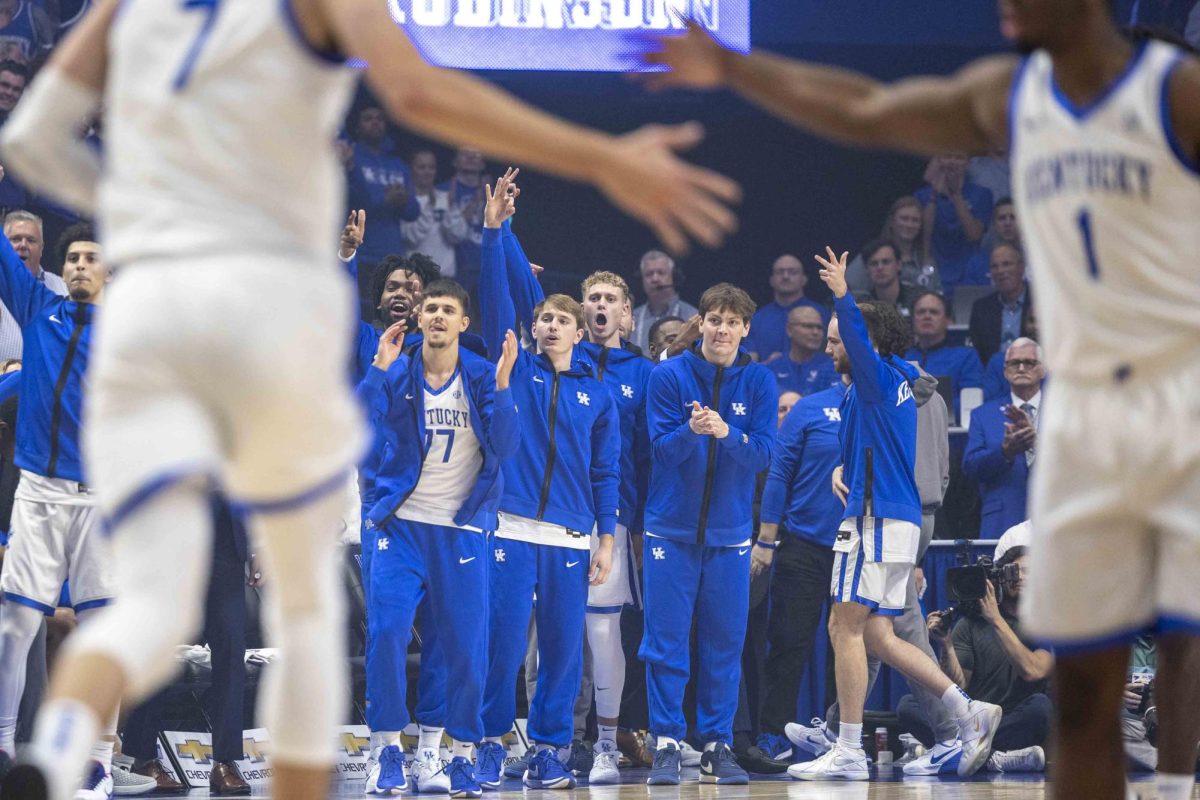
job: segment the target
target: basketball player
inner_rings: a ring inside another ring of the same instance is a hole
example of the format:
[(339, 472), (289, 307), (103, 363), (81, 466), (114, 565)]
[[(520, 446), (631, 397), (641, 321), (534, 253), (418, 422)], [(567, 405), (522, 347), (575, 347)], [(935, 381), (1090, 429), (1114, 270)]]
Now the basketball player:
[[(437, 628), (446, 682), (453, 687), (445, 699), (445, 719), (419, 719), (423, 733), (432, 728), (436, 737), (420, 744), (413, 774), (416, 792), (447, 791), (454, 797), (478, 797), (481, 793), (471, 761), (473, 744), (483, 738), (481, 707), (487, 672), (487, 629), (478, 623), (488, 614), (488, 532), (495, 529), (501, 485), (501, 461), (516, 452), (520, 431), (508, 381), (518, 352), (515, 335), (508, 331), (497, 366), (460, 346), (459, 338), (469, 325), (467, 293), (456, 282), (440, 279), (425, 289), (418, 312), (418, 325), (424, 337), (421, 347), (402, 357), (404, 322), (395, 324), (381, 337), (377, 356), (359, 392), (369, 410), (369, 419), (387, 437), (386, 455), (375, 476), (378, 500), (368, 514), (366, 526), (376, 528), (376, 551), (371, 562), (368, 620), (375, 643), (385, 629), (402, 641), (396, 652), (405, 653), (418, 602), (425, 596)], [(366, 781), (368, 794), (397, 794), (407, 786), (399, 734), (407, 725), (405, 666), (367, 649), (368, 710), (375, 760)], [(443, 726), (452, 736), (451, 762), (443, 772), (438, 754)]]
[[(345, 668), (335, 537), (342, 487), (365, 442), (362, 420), (346, 381), (353, 300), (348, 282), (330, 262), (344, 200), (343, 176), (332, 145), (354, 90), (355, 74), (343, 64), (351, 56), (368, 63), (368, 79), (394, 117), (421, 133), (594, 183), (622, 208), (651, 224), (669, 246), (684, 248), (686, 233), (714, 245), (735, 222), (721, 200), (737, 197), (734, 183), (676, 160), (672, 151), (700, 138), (695, 127), (649, 128), (618, 139), (560, 122), (469, 76), (427, 65), (378, 0), (239, 0), (119, 4), (108, 0), (98, 4), (58, 49), (3, 132), (4, 159), (33, 187), (88, 214), (98, 209), (110, 260), (122, 265), (93, 363), (88, 451), (116, 547), (118, 602), (80, 632), (56, 676), (26, 765), (10, 774), (0, 797), (62, 798), (78, 780), (97, 730), (122, 695), (140, 699), (167, 680), (174, 667), (173, 647), (198, 625), (210, 535), (205, 494), (216, 481), (251, 515), (275, 589), (267, 596), (270, 627), (284, 654), (264, 692), (264, 717), (272, 733), (276, 795), (291, 800), (325, 797), (333, 755), (329, 732), (342, 716)], [(95, 113), (102, 101), (107, 112), (105, 159), (78, 138), (79, 123)]]
[[(577, 355), (590, 365), (595, 377), (607, 387), (617, 406), (621, 438), (620, 475), (620, 505), (613, 546), (612, 570), (604, 584), (589, 588), (585, 629), (591, 654), (598, 733), (588, 785), (603, 785), (620, 783), (616, 737), (626, 667), (620, 628), (621, 613), (625, 605), (634, 601), (631, 585), (630, 531), (639, 531), (649, 470), (649, 444), (645, 418), (646, 386), (653, 365), (622, 338), (619, 326), (629, 309), (630, 293), (626, 280), (611, 272), (595, 271), (581, 285), (586, 337), (577, 348)], [(544, 302), (544, 293), (508, 220), (501, 226), (506, 268), (519, 323), (531, 330), (536, 306)], [(600, 536), (593, 531), (591, 546), (593, 554), (600, 548)]]
[[(620, 434), (617, 408), (606, 387), (592, 375), (589, 364), (576, 357), (576, 347), (584, 333), (583, 309), (572, 298), (556, 293), (534, 306), (532, 333), (538, 353), (519, 352), (511, 383), (522, 423), (519, 452), (502, 463), (504, 481), (491, 570), (490, 661), (484, 708), (485, 742), (480, 748), (478, 776), (485, 788), (498, 788), (502, 750), (500, 739), (512, 726), (515, 715), (515, 679), (526, 650), (527, 630), (535, 592), (538, 639), (537, 686), (530, 705), (528, 732), (536, 751), (529, 757), (523, 780), (532, 789), (568, 789), (575, 786), (575, 777), (565, 769), (557, 750), (570, 746), (573, 730), (573, 709), (582, 676), (585, 616), (589, 587), (603, 586), (611, 570), (619, 505)], [(504, 333), (516, 327), (517, 315), (509, 284), (502, 225), (516, 211), (511, 169), (487, 193), (482, 244), (481, 297), (484, 334), (490, 351), (498, 354)], [(600, 541), (594, 553), (590, 552), (593, 529)], [(530, 271), (527, 260), (518, 268)]]
[[(4, 601), (0, 606), (0, 763), (13, 756), (19, 706), (24, 689), (27, 656), (44, 615), (53, 616), (65, 580), (70, 579), (72, 602), (80, 622), (88, 622), (114, 595), (110, 545), (102, 535), (96, 500), (80, 457), (80, 430), (84, 398), (84, 379), (91, 351), (92, 322), (111, 276), (90, 226), (80, 225), (69, 229), (63, 271), (70, 294), (63, 298), (30, 274), (5, 237), (0, 243), (0, 298), (20, 325), (24, 338), (24, 358), (19, 377), (21, 408), (18, 418), (15, 463), (21, 470), (12, 512), (12, 535), (0, 580)], [(90, 767), (77, 797), (81, 800), (106, 800), (113, 787), (111, 769), (116, 716), (107, 719), (104, 736), (91, 744)]]
[(1161, 42), (1133, 45), (1119, 34), (1107, 0), (1001, 0), (1002, 31), (1027, 56), (982, 58), (950, 78), (917, 78), (886, 86), (866, 76), (760, 53), (744, 56), (725, 51), (693, 25), (686, 36), (668, 40), (650, 60), (670, 66), (652, 85), (731, 89), (800, 126), (839, 141), (926, 154), (1006, 148), (1012, 155), (1015, 200), (1034, 276), (1036, 304), (1049, 366), (1056, 374), (1054, 407), (1041, 422), (1032, 504), (1034, 536), (1026, 612), (1030, 632), (1055, 645), (1058, 688), (1054, 797), (1121, 798), (1124, 766), (1118, 717), (1130, 641), (1147, 625), (1159, 629), (1158, 706), (1161, 712), (1158, 795), (1166, 800), (1190, 797), (1200, 728), (1200, 648), (1200, 598), (1193, 580), (1200, 569), (1200, 542), (1195, 523), (1200, 492), (1200, 438), (1194, 436), (1200, 367), (1200, 274), (1194, 264), (1200, 241), (1200, 62)]

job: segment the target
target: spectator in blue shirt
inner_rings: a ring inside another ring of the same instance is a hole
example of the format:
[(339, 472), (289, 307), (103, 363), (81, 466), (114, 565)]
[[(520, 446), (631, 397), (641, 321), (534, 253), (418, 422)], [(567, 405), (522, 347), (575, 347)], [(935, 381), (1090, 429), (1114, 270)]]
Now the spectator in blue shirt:
[(455, 171), (449, 180), (437, 186), (437, 190), (447, 193), (449, 205), (462, 217), (465, 228), (464, 236), (455, 238), (456, 279), (475, 297), (479, 281), (479, 267), (481, 256), (481, 238), (485, 201), (484, 187), (491, 181), (485, 174), (486, 162), (482, 152), (471, 147), (462, 147), (457, 150), (452, 163)]
[(29, 77), (28, 69), (23, 65), (15, 61), (7, 60), (0, 63), (0, 125), (7, 121), (8, 116), (13, 110), (22, 96)]
[(788, 352), (768, 361), (764, 366), (775, 374), (777, 385), (780, 391), (793, 391), (804, 397), (836, 385), (840, 382), (832, 361), (824, 351), (824, 333), (826, 323), (818, 309), (805, 305), (797, 305), (787, 315), (787, 332), (790, 343)]
[(922, 205), (926, 225), (931, 228), (931, 242), (933, 254), (938, 264), (944, 289), (949, 292), (961, 283), (970, 259), (977, 251), (992, 213), (993, 197), (989, 190), (968, 181), (966, 177), (967, 158), (960, 153), (934, 157), (930, 162), (925, 174), (926, 185), (914, 193)]
[(828, 320), (828, 311), (803, 295), (808, 280), (801, 262), (795, 255), (785, 254), (778, 257), (772, 265), (770, 285), (774, 293), (774, 301), (760, 307), (755, 313), (745, 341), (745, 348), (756, 361), (766, 362), (786, 354), (790, 346), (790, 336), (786, 328), (791, 310), (802, 306), (818, 310), (822, 317), (822, 325)]
[(998, 245), (1005, 244), (1012, 246), (1019, 253), (1022, 248), (1020, 229), (1016, 214), (1015, 205), (1011, 197), (1002, 196), (995, 203), (991, 224), (987, 233), (981, 241), (979, 252), (973, 257), (965, 272), (962, 283), (968, 285), (989, 285), (991, 281), (990, 272), (990, 261), (992, 252)]
[(915, 362), (941, 382), (949, 378), (955, 418), (959, 411), (959, 397), (962, 389), (970, 387), (983, 387), (983, 368), (977, 353), (972, 347), (951, 345), (947, 343), (947, 333), (950, 322), (949, 312), (944, 298), (933, 292), (925, 292), (920, 295), (914, 304), (913, 323), (916, 345), (905, 354), (906, 360)]
[(371, 229), (359, 251), (359, 260), (372, 265), (382, 260), (386, 255), (404, 253), (404, 244), (400, 225), (402, 221), (414, 221), (420, 216), (420, 206), (412, 187), (411, 171), (404, 158), (395, 152), (395, 143), (387, 134), (386, 116), (380, 107), (372, 105), (363, 108), (358, 112), (353, 158), (349, 168), (348, 189), (351, 208), (366, 209), (372, 222)]

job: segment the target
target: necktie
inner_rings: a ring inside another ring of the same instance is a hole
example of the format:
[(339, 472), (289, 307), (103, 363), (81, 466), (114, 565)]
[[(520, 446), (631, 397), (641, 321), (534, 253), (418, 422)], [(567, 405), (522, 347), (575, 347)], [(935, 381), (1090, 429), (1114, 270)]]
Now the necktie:
[[(1035, 430), (1037, 426), (1037, 411), (1036, 407), (1029, 403), (1023, 403), (1020, 408), (1029, 418)], [(1027, 466), (1031, 466), (1035, 457), (1035, 448), (1031, 447), (1025, 454)]]

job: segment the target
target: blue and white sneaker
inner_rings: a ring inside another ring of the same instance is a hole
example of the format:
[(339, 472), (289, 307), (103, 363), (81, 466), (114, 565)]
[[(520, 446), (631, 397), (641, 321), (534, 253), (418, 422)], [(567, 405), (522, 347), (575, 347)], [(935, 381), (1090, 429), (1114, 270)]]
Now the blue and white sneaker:
[(703, 783), (710, 783), (724, 785), (742, 785), (750, 783), (748, 773), (737, 763), (730, 747), (724, 743), (718, 743), (714, 749), (707, 749), (701, 753), (699, 781)]
[(502, 778), (501, 774), (506, 753), (505, 748), (497, 742), (484, 742), (477, 747), (475, 770), (475, 776), (482, 788), (486, 790), (494, 790), (500, 787)]
[(372, 795), (398, 795), (409, 787), (405, 766), (405, 758), (400, 746), (390, 745), (382, 748), (369, 762), (366, 783), (366, 793)]
[(534, 789), (573, 789), (576, 785), (576, 779), (574, 775), (565, 769), (556, 752), (555, 748), (545, 748), (535, 753), (529, 761), (523, 780), (525, 786)]
[(101, 762), (92, 760), (90, 763), (83, 782), (74, 795), (74, 800), (112, 800), (114, 788), (113, 778), (109, 770)]
[(654, 762), (647, 780), (647, 785), (680, 785), (681, 759), (679, 749), (673, 745), (667, 745), (666, 747), (657, 749), (654, 756)]
[(794, 746), (816, 757), (822, 756), (830, 750), (836, 742), (836, 737), (829, 732), (823, 720), (819, 718), (813, 718), (809, 726), (805, 726), (798, 723), (786, 723), (785, 728), (785, 736)]
[(476, 778), (473, 764), (467, 759), (461, 756), (457, 756), (452, 758), (446, 769), (450, 783), (449, 793), (451, 798), (478, 798), (482, 796), (483, 790)]
[(535, 747), (529, 747), (523, 756), (504, 766), (503, 772), (505, 777), (512, 778), (523, 778), (528, 766), (529, 762), (536, 753)]
[(957, 740), (950, 745), (937, 744), (922, 755), (903, 765), (903, 774), (913, 776), (933, 776), (945, 774), (957, 774), (958, 767), (962, 754), (962, 742)]
[(791, 759), (793, 752), (793, 746), (790, 740), (785, 736), (777, 734), (763, 733), (758, 736), (756, 744), (769, 758), (784, 761)]

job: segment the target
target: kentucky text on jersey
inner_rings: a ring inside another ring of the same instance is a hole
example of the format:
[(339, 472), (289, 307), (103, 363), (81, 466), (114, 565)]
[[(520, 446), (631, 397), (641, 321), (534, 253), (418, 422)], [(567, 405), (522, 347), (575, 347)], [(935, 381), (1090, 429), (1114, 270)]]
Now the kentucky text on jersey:
[(1116, 194), (1137, 196), (1144, 200), (1150, 200), (1153, 166), (1147, 161), (1116, 152), (1102, 152), (1086, 150), (1076, 150), (1036, 159), (1025, 170), (1025, 200), (1032, 205), (1057, 195)]
[(427, 427), (440, 427), (467, 428), (470, 424), (468, 412), (443, 408), (425, 409)]

